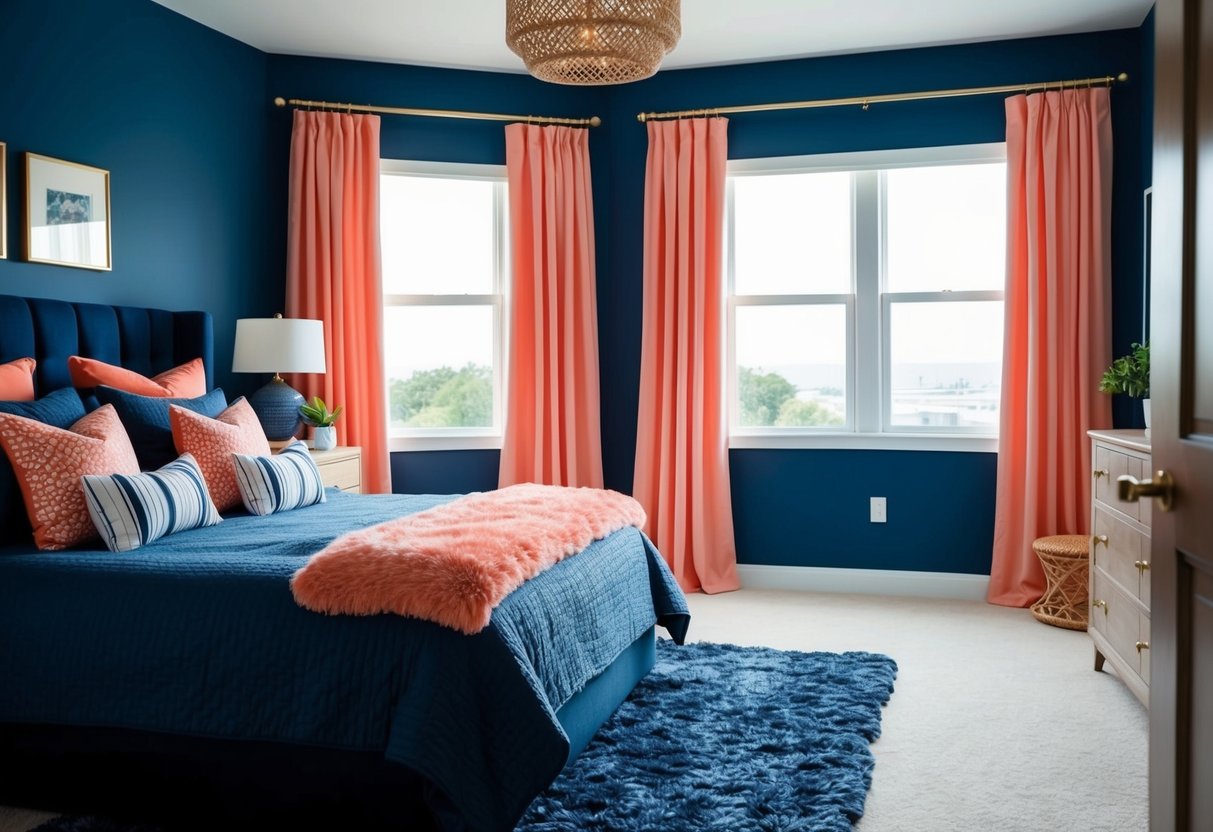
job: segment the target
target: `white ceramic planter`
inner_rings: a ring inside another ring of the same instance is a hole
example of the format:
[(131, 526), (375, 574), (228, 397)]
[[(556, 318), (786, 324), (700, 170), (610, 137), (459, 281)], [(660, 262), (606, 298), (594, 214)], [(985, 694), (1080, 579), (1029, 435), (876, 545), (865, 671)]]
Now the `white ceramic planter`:
[(1151, 415), (1151, 400), (1147, 398), (1142, 399), (1142, 400), (1145, 429), (1145, 436), (1150, 437)]
[(315, 427), (313, 430), (313, 439), (312, 446), (314, 450), (328, 450), (336, 447), (337, 439), (335, 426), (327, 427)]

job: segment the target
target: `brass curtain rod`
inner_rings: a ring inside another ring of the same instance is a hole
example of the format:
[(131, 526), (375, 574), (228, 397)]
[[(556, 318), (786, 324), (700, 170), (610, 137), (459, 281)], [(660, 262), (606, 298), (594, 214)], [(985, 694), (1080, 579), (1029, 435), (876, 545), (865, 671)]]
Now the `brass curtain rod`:
[(1123, 72), (1116, 76), (1105, 76), (1092, 78), (1011, 85), (950, 89), (905, 93), (900, 93), (750, 105), (731, 106), (677, 111), (638, 113), (636, 119), (642, 123), (651, 120), (723, 115), (731, 113), (738, 113), (860, 105), (866, 110), (870, 104), (1006, 93), (1026, 93), (1039, 90), (1086, 87), (1101, 85), (1111, 86), (1114, 81), (1126, 82), (1129, 74)]
[(393, 107), (295, 99), (276, 97), (273, 102), (279, 107), (291, 106), (325, 110), (366, 113), (480, 120), (504, 121), (598, 127), (602, 122), (598, 116), (587, 118), (569, 118), (448, 110)]

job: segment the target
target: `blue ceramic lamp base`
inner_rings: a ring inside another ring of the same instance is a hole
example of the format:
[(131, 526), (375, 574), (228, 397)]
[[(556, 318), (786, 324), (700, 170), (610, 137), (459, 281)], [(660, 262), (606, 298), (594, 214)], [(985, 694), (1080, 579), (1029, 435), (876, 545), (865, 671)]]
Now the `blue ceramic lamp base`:
[(289, 385), (279, 376), (275, 376), (272, 380), (250, 396), (249, 401), (261, 424), (268, 440), (273, 441), (287, 440), (295, 435), (302, 423), (299, 408), (305, 401), (303, 396)]

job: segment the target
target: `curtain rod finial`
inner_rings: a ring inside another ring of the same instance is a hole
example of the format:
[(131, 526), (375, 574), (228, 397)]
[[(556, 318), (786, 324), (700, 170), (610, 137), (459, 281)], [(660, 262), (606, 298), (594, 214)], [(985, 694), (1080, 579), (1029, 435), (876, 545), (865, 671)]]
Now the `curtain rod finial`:
[(599, 116), (594, 116), (589, 119), (589, 125), (592, 127), (598, 127), (602, 124), (602, 120)]
[(286, 101), (283, 97), (279, 96), (274, 98), (274, 102), (275, 106), (281, 108), (286, 106)]
[(1121, 82), (1127, 82), (1129, 78), (1128, 72), (1122, 72), (1117, 76), (1117, 80)]

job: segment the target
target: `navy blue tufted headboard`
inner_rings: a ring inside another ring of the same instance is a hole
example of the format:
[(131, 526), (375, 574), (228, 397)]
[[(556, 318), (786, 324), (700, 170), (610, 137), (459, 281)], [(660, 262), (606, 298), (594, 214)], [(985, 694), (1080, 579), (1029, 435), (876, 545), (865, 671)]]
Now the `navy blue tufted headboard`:
[(31, 356), (37, 361), (35, 382), (37, 395), (42, 396), (52, 390), (71, 386), (66, 359), (75, 354), (118, 365), (147, 376), (152, 376), (198, 357), (202, 358), (206, 368), (207, 390), (213, 388), (213, 340), (211, 315), (205, 311), (177, 312), (137, 307), (115, 306), (0, 295), (0, 363)]

